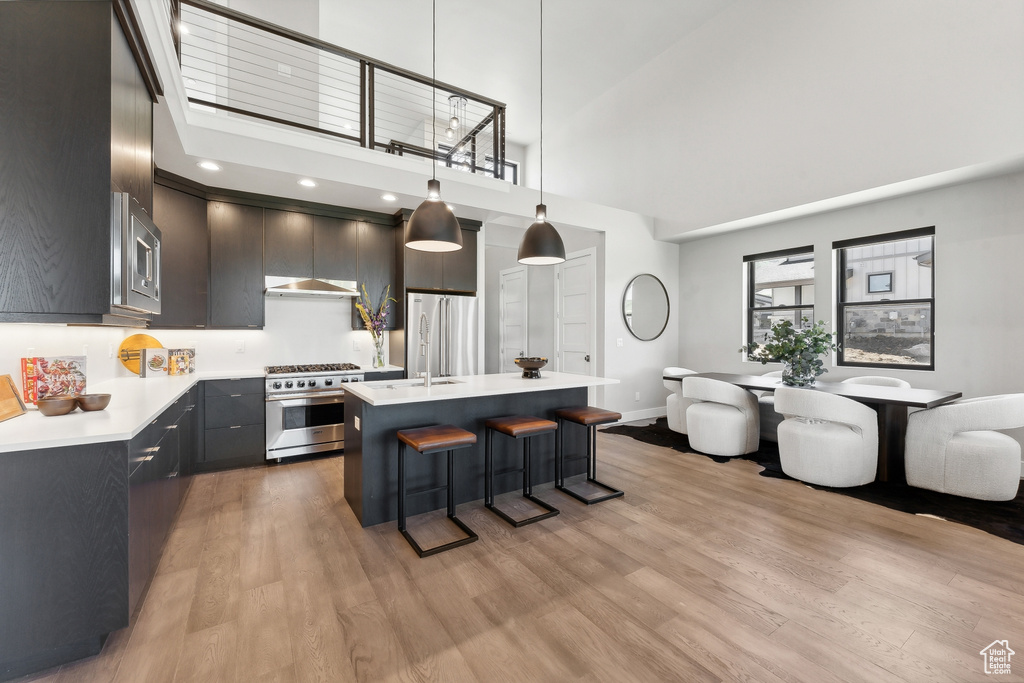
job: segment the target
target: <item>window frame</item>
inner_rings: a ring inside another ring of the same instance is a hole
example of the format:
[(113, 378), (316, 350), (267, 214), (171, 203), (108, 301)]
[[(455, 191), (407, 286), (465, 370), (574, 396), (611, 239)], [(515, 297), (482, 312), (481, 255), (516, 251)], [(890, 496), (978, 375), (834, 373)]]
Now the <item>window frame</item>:
[[(936, 326), (935, 275), (934, 258), (936, 247), (935, 226), (918, 228), (832, 242), (832, 247), (835, 254), (836, 272), (836, 323), (832, 328), (837, 331), (838, 351), (835, 357), (836, 366), (887, 369), (935, 371), (935, 330)], [(906, 364), (853, 362), (845, 360), (846, 314), (846, 307), (861, 308), (875, 303), (879, 306), (929, 304), (931, 320), (928, 338), (931, 350), (928, 364)], [(915, 239), (925, 237), (931, 237), (930, 297), (906, 299), (889, 299), (882, 301), (848, 300), (846, 283), (847, 264), (846, 259), (846, 249), (856, 247)]]
[[(811, 261), (814, 262), (814, 245), (805, 246), (743, 256), (743, 260), (747, 275), (746, 298), (746, 344), (748, 348), (753, 342), (754, 318), (755, 313), (779, 311), (810, 311), (809, 319), (814, 323), (814, 303), (808, 304), (799, 303), (790, 305), (765, 307), (756, 305), (755, 263), (759, 261), (807, 254), (811, 254)], [(800, 300), (802, 296), (802, 291), (798, 286), (795, 290), (795, 299)], [(776, 359), (770, 359), (769, 362), (780, 362)], [(802, 313), (797, 320), (805, 317)], [(744, 355), (743, 361), (750, 360)], [(817, 290), (814, 297), (817, 299)]]

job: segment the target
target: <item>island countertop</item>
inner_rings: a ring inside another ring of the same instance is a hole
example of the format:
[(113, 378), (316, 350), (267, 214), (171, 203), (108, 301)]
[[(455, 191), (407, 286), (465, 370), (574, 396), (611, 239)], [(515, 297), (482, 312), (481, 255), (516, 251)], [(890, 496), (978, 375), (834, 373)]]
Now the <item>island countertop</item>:
[(592, 387), (620, 383), (617, 379), (590, 376), (541, 370), (541, 378), (531, 379), (523, 378), (520, 372), (497, 374), (459, 376), (434, 379), (430, 388), (424, 387), (422, 379), (386, 380), (348, 384), (345, 392), (373, 406), (395, 405), (412, 403), (492, 396), (552, 390)]

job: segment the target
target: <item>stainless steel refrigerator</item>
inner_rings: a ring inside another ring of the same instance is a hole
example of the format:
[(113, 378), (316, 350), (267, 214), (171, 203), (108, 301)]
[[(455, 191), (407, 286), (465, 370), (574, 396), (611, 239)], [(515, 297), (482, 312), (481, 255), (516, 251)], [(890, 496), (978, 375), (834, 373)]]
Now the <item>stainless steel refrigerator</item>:
[(411, 293), (407, 294), (406, 339), (406, 375), (411, 378), (426, 370), (426, 360), (422, 353), (421, 314), (425, 313), (429, 324), (430, 356), (430, 372), (433, 377), (472, 375), (480, 373), (479, 348), (479, 307), (477, 297), (464, 295)]

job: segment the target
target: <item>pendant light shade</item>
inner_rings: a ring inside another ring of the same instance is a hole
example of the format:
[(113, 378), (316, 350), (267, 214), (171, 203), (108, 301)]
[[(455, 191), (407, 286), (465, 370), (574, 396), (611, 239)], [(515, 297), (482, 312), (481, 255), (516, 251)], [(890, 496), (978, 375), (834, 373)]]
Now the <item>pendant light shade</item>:
[(459, 250), (463, 247), (461, 228), (453, 212), (440, 198), (440, 183), (436, 178), (436, 160), (433, 155), (436, 146), (436, 112), (433, 107), (436, 97), (436, 0), (432, 4), (432, 108), (430, 125), (432, 133), (432, 177), (428, 182), (427, 197), (413, 213), (408, 222), (405, 235), (406, 247), (420, 251), (435, 252), (447, 252)]
[(525, 265), (553, 265), (566, 261), (566, 254), (563, 242), (558, 232), (551, 224), (546, 221), (546, 208), (545, 204), (538, 204), (537, 209), (537, 220), (527, 230), (518, 249), (518, 262)]
[(440, 181), (431, 178), (428, 182), (427, 197), (414, 212), (408, 221), (405, 238), (407, 247), (421, 251), (438, 252), (458, 251), (463, 245), (461, 226), (451, 209), (440, 198)]
[(539, 152), (540, 170), (539, 177), (541, 203), (537, 205), (536, 220), (527, 230), (520, 244), (518, 252), (518, 262), (525, 265), (555, 265), (566, 261), (566, 254), (563, 242), (555, 227), (547, 222), (546, 206), (543, 202), (543, 0), (540, 0), (540, 119), (540, 147)]

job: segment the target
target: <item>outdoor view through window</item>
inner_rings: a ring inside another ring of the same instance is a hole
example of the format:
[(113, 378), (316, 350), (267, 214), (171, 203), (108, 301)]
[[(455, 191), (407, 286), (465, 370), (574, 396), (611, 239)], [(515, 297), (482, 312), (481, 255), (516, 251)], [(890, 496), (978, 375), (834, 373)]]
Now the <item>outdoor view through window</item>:
[(810, 322), (814, 322), (814, 259), (812, 246), (796, 249), (744, 257), (748, 267), (747, 322), (747, 344), (753, 342), (763, 344), (772, 324), (785, 320), (791, 321), (795, 327), (801, 327), (801, 319), (806, 317)]

